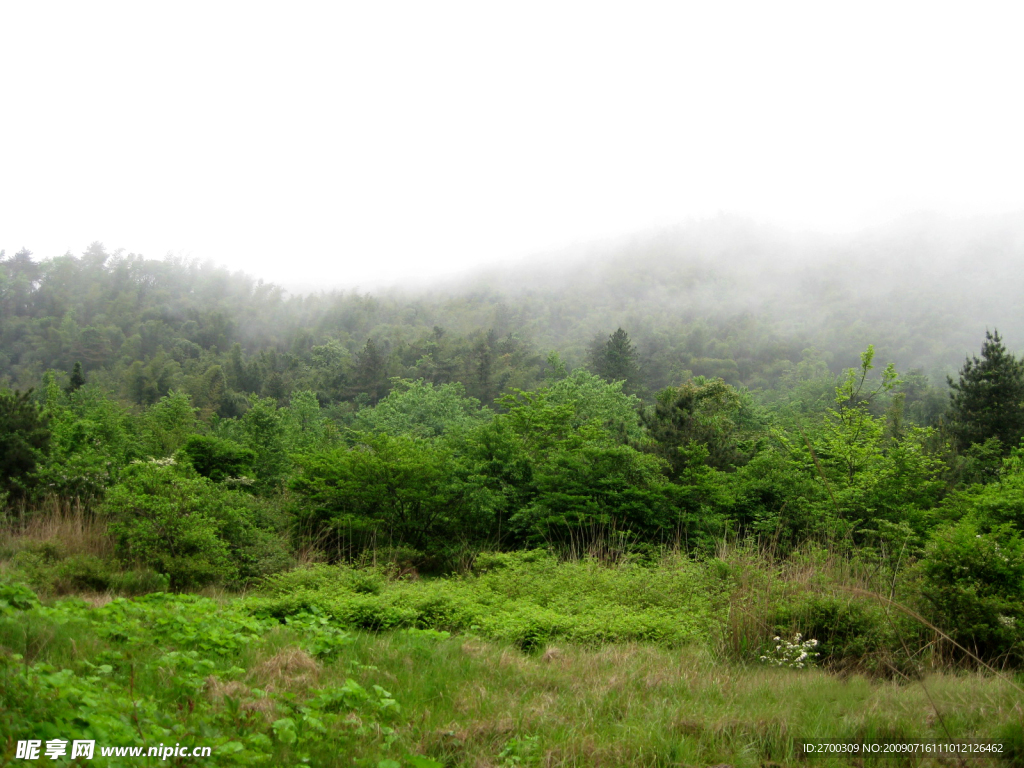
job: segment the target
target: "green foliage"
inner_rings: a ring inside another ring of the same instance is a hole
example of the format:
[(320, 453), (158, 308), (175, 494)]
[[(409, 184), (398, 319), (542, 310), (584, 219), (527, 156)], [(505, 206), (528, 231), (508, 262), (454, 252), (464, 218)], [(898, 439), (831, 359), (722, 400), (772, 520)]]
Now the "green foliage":
[[(572, 409), (570, 426), (575, 429), (590, 425), (602, 429), (614, 440), (642, 444), (650, 440), (642, 427), (640, 416), (641, 402), (637, 396), (624, 394), (622, 382), (607, 382), (583, 369), (576, 369), (569, 374), (561, 377), (541, 390), (544, 394), (546, 403), (555, 406), (566, 406)], [(502, 403), (508, 407), (515, 400), (506, 398)]]
[(655, 453), (665, 459), (669, 467), (669, 478), (679, 479), (688, 468), (686, 461), (691, 445), (703, 446), (707, 452), (706, 464), (726, 471), (749, 460), (749, 455), (738, 442), (746, 437), (737, 422), (742, 419), (741, 410), (751, 408), (749, 401), (745, 402), (739, 392), (720, 379), (707, 380), (702, 377), (696, 377), (676, 388), (668, 388), (659, 393), (653, 407), (644, 413), (644, 423), (653, 439)]
[(487, 555), (478, 565), (480, 574), (456, 580), (380, 582), (369, 572), (371, 588), (367, 589), (366, 572), (342, 566), (326, 566), (279, 575), (264, 582), (263, 595), (246, 600), (254, 614), (279, 618), (324, 616), (344, 627), (379, 630), (412, 627), (449, 631), (470, 631), (532, 651), (557, 638), (594, 646), (607, 642), (648, 641), (673, 645), (692, 642), (720, 622), (720, 588), (707, 580), (699, 566), (684, 560), (668, 561), (656, 567), (627, 565), (611, 568), (590, 561), (561, 563), (544, 551)]
[(46, 397), (44, 407), (52, 435), (50, 452), (40, 471), (40, 483), (48, 491), (64, 497), (74, 497), (86, 501), (100, 498), (110, 484), (116, 481), (121, 469), (133, 460), (142, 456), (145, 450), (142, 425), (126, 409), (93, 385), (81, 386), (69, 394), (58, 387), (54, 375), (49, 372), (44, 380), (46, 384)]
[(220, 537), (217, 510), (211, 509), (210, 502), (223, 504), (223, 500), (215, 497), (207, 481), (187, 477), (168, 466), (141, 464), (126, 472), (122, 482), (110, 490), (103, 508), (111, 520), (110, 531), (117, 541), (118, 556), (126, 563), (152, 564), (159, 572), (169, 574), (173, 589), (197, 587), (234, 578), (237, 574), (227, 543)]
[(235, 654), (259, 637), (267, 629), (261, 622), (235, 607), (226, 609), (209, 599), (191, 595), (174, 595), (166, 593), (154, 593), (130, 600), (118, 598), (89, 613), (90, 619), (95, 622), (95, 631), (102, 637), (116, 641), (128, 648), (166, 645), (181, 651), (199, 651), (205, 654)]
[(641, 366), (638, 353), (627, 332), (620, 327), (604, 341), (599, 335), (591, 344), (589, 362), (592, 369), (598, 376), (609, 382), (622, 382), (630, 393), (636, 392), (640, 383)]
[(1018, 531), (1008, 524), (986, 526), (966, 517), (957, 523), (937, 530), (931, 537), (919, 566), (924, 578), (922, 593), (931, 606), (933, 621), (956, 641), (984, 659), (1007, 659), (1019, 662), (1024, 656), (1024, 543)]
[(1017, 446), (1024, 435), (1024, 363), (1006, 350), (999, 333), (986, 331), (986, 339), (982, 347), (980, 359), (976, 356), (967, 359), (961, 369), (959, 381), (947, 378), (951, 391), (947, 419), (948, 430), (962, 448), (994, 438), (998, 439), (1006, 451)]
[[(873, 600), (844, 595), (808, 594), (787, 601), (777, 607), (770, 619), (771, 629), (781, 637), (798, 634), (817, 641), (813, 650), (819, 663), (835, 669), (859, 669), (888, 676), (895, 670), (916, 675), (915, 661), (904, 652), (904, 647), (919, 648), (925, 628), (900, 613)], [(777, 640), (772, 646), (785, 643)]]
[(118, 563), (90, 554), (67, 555), (50, 541), (38, 546), (26, 546), (14, 555), (11, 561), (12, 571), (38, 591), (50, 595), (63, 595), (87, 592), (107, 592), (128, 596), (165, 591), (169, 588), (170, 581), (168, 577), (145, 567), (122, 570)]
[(813, 442), (814, 454), (810, 457), (826, 488), (837, 519), (836, 533), (856, 528), (873, 529), (885, 523), (905, 523), (920, 535), (928, 526), (926, 511), (937, 503), (944, 488), (940, 480), (941, 464), (939, 458), (926, 450), (933, 430), (918, 428), (905, 428), (885, 417), (875, 416), (872, 412), (874, 401), (892, 393), (900, 382), (891, 363), (871, 390), (868, 375), (873, 367), (874, 348), (870, 346), (862, 356), (860, 370), (850, 369), (835, 391), (835, 407), (829, 408), (823, 426)]
[(252, 579), (290, 565), (279, 538), (258, 523), (258, 503), (248, 495), (227, 489), (169, 460), (132, 464), (124, 473), (120, 483), (109, 490), (103, 509), (110, 519), (110, 532), (116, 539), (118, 556), (127, 564), (144, 564), (168, 575), (172, 589), (186, 589), (214, 583)]
[(311, 524), (318, 529), (357, 537), (364, 544), (374, 540), (409, 545), (423, 552), (433, 551), (441, 555), (455, 537), (476, 538), (485, 536), (489, 530), (489, 493), (459, 472), (452, 450), (443, 445), (410, 437), (366, 434), (360, 437), (355, 445), (296, 457), (298, 469), (290, 487), (306, 500)]
[(255, 457), (255, 452), (230, 440), (211, 436), (193, 434), (187, 439), (180, 452), (181, 457), (189, 463), (199, 474), (216, 482), (245, 477), (251, 473)]
[(158, 458), (163, 458), (171, 455), (183, 445), (191, 434), (196, 431), (196, 415), (197, 409), (192, 406), (191, 399), (185, 392), (171, 391), (147, 410), (143, 421), (145, 433), (145, 449), (149, 455)]
[(86, 382), (81, 363), (80, 361), (76, 361), (69, 379), (69, 383), (66, 391), (70, 394), (81, 388)]
[(701, 470), (684, 485), (672, 485), (663, 475), (663, 462), (655, 455), (639, 451), (626, 442), (647, 443), (640, 427), (637, 399), (623, 394), (619, 384), (607, 384), (586, 371), (575, 371), (570, 376), (533, 393), (517, 392), (500, 400), (507, 412), (472, 435), (467, 446), (483, 482), (498, 501), (503, 530), (511, 534), (512, 544), (551, 542), (588, 548), (590, 542), (616, 530), (650, 542), (691, 539), (695, 546), (710, 545), (713, 536), (721, 532), (721, 520), (710, 507), (713, 493), (710, 475)]
[(323, 449), (331, 445), (336, 439), (336, 427), (321, 410), (319, 401), (315, 393), (309, 390), (305, 390), (291, 393), (288, 408), (284, 410), (282, 417), (283, 425), (284, 441), (290, 452), (304, 452)]
[(260, 489), (267, 491), (275, 489), (280, 486), (289, 467), (289, 462), (285, 441), (285, 427), (281, 413), (274, 399), (253, 397), (249, 400), (249, 409), (241, 419), (233, 433), (228, 434), (238, 435), (240, 442), (255, 453), (253, 465)]
[(799, 447), (785, 443), (757, 453), (747, 464), (727, 476), (728, 488), (732, 493), (728, 509), (729, 518), (739, 534), (752, 534), (764, 541), (770, 541), (783, 554), (806, 539), (827, 538), (835, 532), (835, 511), (811, 457), (799, 451)]
[(33, 476), (38, 463), (44, 458), (50, 443), (50, 434), (46, 420), (40, 409), (31, 399), (31, 390), (23, 392), (0, 389), (0, 492), (16, 495), (25, 495), (33, 483)]
[[(95, 610), (78, 601), (66, 601), (44, 608), (25, 588), (0, 582), (0, 686), (0, 731), (44, 739), (92, 739), (98, 744), (94, 760), (100, 765), (125, 766), (137, 764), (137, 758), (100, 757), (99, 746), (148, 746), (160, 743), (211, 746), (210, 763), (216, 765), (324, 765), (356, 749), (381, 757), (389, 752), (403, 710), (394, 696), (381, 685), (348, 678), (308, 688), (299, 696), (286, 689), (279, 692), (254, 686), (243, 666), (253, 666), (252, 656), (270, 627), (233, 606), (194, 596), (157, 594), (131, 601), (117, 600)], [(293, 636), (310, 639), (345, 636), (333, 627), (294, 624)], [(321, 656), (325, 663), (338, 654), (337, 649)], [(409, 754), (402, 766), (421, 759)], [(369, 670), (350, 659), (350, 668)]]
[(11, 615), (19, 611), (23, 611), (40, 605), (39, 601), (35, 593), (25, 585), (16, 582), (0, 581), (0, 616)]
[(432, 384), (421, 379), (413, 381), (396, 378), (392, 380), (391, 391), (375, 408), (361, 410), (356, 419), (356, 427), (362, 431), (388, 434), (392, 436), (408, 436), (426, 438), (435, 438), (450, 432), (461, 433), (488, 420), (490, 416), (489, 410), (481, 408), (479, 400), (466, 396), (465, 389), (461, 382), (440, 385)]

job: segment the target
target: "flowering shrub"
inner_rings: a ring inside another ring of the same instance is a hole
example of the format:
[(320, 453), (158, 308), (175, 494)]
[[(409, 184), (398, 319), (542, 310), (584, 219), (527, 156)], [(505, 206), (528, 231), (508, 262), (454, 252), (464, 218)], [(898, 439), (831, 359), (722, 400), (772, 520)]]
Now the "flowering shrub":
[(818, 645), (818, 640), (814, 639), (802, 640), (802, 634), (796, 633), (792, 642), (777, 636), (773, 638), (775, 645), (766, 655), (761, 655), (760, 660), (770, 666), (794, 668), (800, 669), (813, 665), (820, 654), (814, 650)]

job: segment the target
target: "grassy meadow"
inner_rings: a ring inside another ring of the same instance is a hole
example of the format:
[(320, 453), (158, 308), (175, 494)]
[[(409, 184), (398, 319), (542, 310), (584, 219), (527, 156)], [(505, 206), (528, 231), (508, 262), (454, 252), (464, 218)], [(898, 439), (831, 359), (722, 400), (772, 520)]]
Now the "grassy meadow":
[[(782, 560), (748, 547), (720, 547), (718, 556), (698, 561), (669, 552), (644, 560), (588, 556), (562, 559), (545, 550), (479, 555), (471, 570), (444, 578), (423, 578), (390, 566), (308, 565), (270, 577), (251, 590), (171, 594), (152, 573), (125, 571), (103, 591), (88, 590), (80, 568), (110, 543), (96, 519), (56, 507), (27, 528), (9, 529), (0, 545), (0, 747), (4, 764), (32, 764), (14, 757), (18, 738), (87, 738), (110, 746), (180, 744), (213, 747), (206, 764), (396, 768), (555, 766), (953, 765), (954, 758), (809, 758), (799, 753), (799, 740), (848, 741), (999, 739), (1006, 745), (1002, 757), (971, 760), (970, 765), (1024, 765), (1024, 676), (983, 669), (958, 656), (938, 632), (873, 596), (881, 592), (899, 601), (913, 576), (812, 546)], [(816, 642), (803, 662), (784, 649), (798, 631)], [(154, 758), (106, 758), (77, 765), (143, 765)], [(183, 765), (196, 761), (172, 757), (163, 762)]]

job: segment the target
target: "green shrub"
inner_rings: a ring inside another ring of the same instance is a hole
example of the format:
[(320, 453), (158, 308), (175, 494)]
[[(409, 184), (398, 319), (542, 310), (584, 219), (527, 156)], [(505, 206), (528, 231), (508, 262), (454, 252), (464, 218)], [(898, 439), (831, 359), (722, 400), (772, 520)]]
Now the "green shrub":
[(255, 452), (227, 439), (201, 435), (191, 435), (180, 450), (181, 456), (192, 465), (199, 474), (216, 482), (221, 482), (230, 478), (238, 478), (252, 474)]
[(129, 597), (158, 592), (166, 592), (170, 587), (170, 580), (168, 576), (147, 568), (134, 569), (114, 574), (110, 577), (109, 587), (110, 591)]
[(190, 466), (175, 465), (171, 460), (132, 464), (124, 472), (121, 480), (108, 494), (104, 507), (111, 520), (110, 531), (116, 540), (117, 554), (125, 564), (143, 564), (169, 576), (171, 588), (177, 590), (196, 588), (215, 583), (244, 583), (287, 568), (293, 563), (279, 529), (282, 525), (262, 502), (245, 493), (231, 490), (195, 473)]
[(648, 641), (671, 645), (691, 642), (718, 629), (721, 585), (706, 579), (700, 566), (687, 560), (664, 560), (657, 568), (628, 565), (609, 567), (590, 561), (561, 563), (545, 551), (487, 555), (484, 573), (455, 579), (384, 581), (379, 570), (365, 570), (344, 566), (320, 566), (267, 578), (260, 595), (248, 599), (247, 604), (255, 614), (279, 618), (319, 612), (345, 627), (376, 629), (412, 627), (445, 631), (472, 631), (531, 651), (558, 637), (590, 646), (609, 642)]
[(16, 553), (10, 563), (32, 587), (41, 592), (54, 595), (61, 595), (81, 591), (106, 591), (115, 565), (94, 555), (82, 554), (65, 557), (63, 545), (54, 546), (52, 541), (27, 546)]
[(56, 593), (63, 594), (79, 591), (89, 591), (102, 592), (109, 589), (112, 577), (111, 563), (96, 556), (86, 554), (69, 557), (58, 564), (55, 569), (56, 573)]
[(15, 582), (0, 581), (0, 616), (30, 609), (39, 605), (38, 597), (28, 586)]
[(337, 590), (376, 594), (380, 593), (386, 584), (385, 576), (378, 570), (369, 568), (359, 569), (346, 565), (331, 565), (318, 564), (270, 576), (264, 580), (261, 591), (266, 594), (275, 595), (285, 595), (300, 591)]
[(855, 668), (887, 674), (897, 669), (905, 673), (914, 671), (914, 663), (903, 650), (904, 645), (912, 652), (920, 647), (924, 627), (891, 608), (868, 600), (844, 596), (808, 595), (778, 607), (771, 618), (772, 634), (783, 637), (791, 637), (798, 633), (809, 640), (817, 640), (818, 663), (835, 668)]
[(986, 531), (969, 518), (934, 533), (919, 566), (923, 576), (922, 592), (930, 605), (933, 621), (956, 641), (985, 659), (1008, 657), (1017, 660), (1024, 658), (1024, 539), (1007, 523)]

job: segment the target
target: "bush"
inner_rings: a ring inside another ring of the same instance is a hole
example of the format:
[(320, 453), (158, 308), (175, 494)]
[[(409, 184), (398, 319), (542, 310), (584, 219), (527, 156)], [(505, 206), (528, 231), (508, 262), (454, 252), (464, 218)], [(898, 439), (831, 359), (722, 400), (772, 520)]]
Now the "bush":
[(115, 574), (110, 579), (109, 588), (111, 592), (130, 597), (159, 592), (166, 592), (170, 587), (170, 580), (168, 576), (147, 568), (135, 569)]
[(970, 518), (934, 533), (919, 567), (923, 575), (922, 591), (931, 608), (932, 620), (958, 643), (987, 660), (1006, 657), (1016, 660), (1024, 659), (1024, 541), (1009, 524), (999, 525), (986, 532)]
[(183, 458), (188, 461), (199, 474), (216, 482), (221, 482), (230, 478), (238, 478), (252, 474), (255, 455), (253, 451), (230, 440), (211, 436), (191, 435), (185, 443), (180, 452)]
[(133, 464), (125, 470), (121, 482), (110, 490), (103, 508), (111, 519), (110, 531), (116, 540), (117, 554), (124, 563), (143, 564), (169, 576), (171, 589), (178, 590), (201, 587), (213, 583), (243, 583), (290, 566), (292, 561), (277, 530), (264, 528), (278, 525), (261, 503), (247, 494), (230, 490), (196, 474), (192, 468), (164, 460)]
[(56, 593), (69, 593), (79, 591), (91, 591), (102, 592), (109, 589), (112, 577), (111, 568), (111, 563), (93, 555), (75, 555), (64, 560), (56, 566)]
[(913, 661), (902, 650), (905, 643), (909, 650), (919, 648), (924, 628), (904, 615), (877, 603), (855, 598), (826, 595), (811, 595), (801, 597), (776, 609), (770, 623), (775, 635), (783, 637), (799, 634), (809, 640), (818, 640), (814, 651), (819, 654), (816, 660), (823, 665), (843, 669), (855, 668), (889, 675), (894, 669), (906, 673), (914, 671)]
[(37, 596), (28, 586), (15, 582), (0, 581), (0, 616), (11, 614), (38, 606), (40, 604)]

